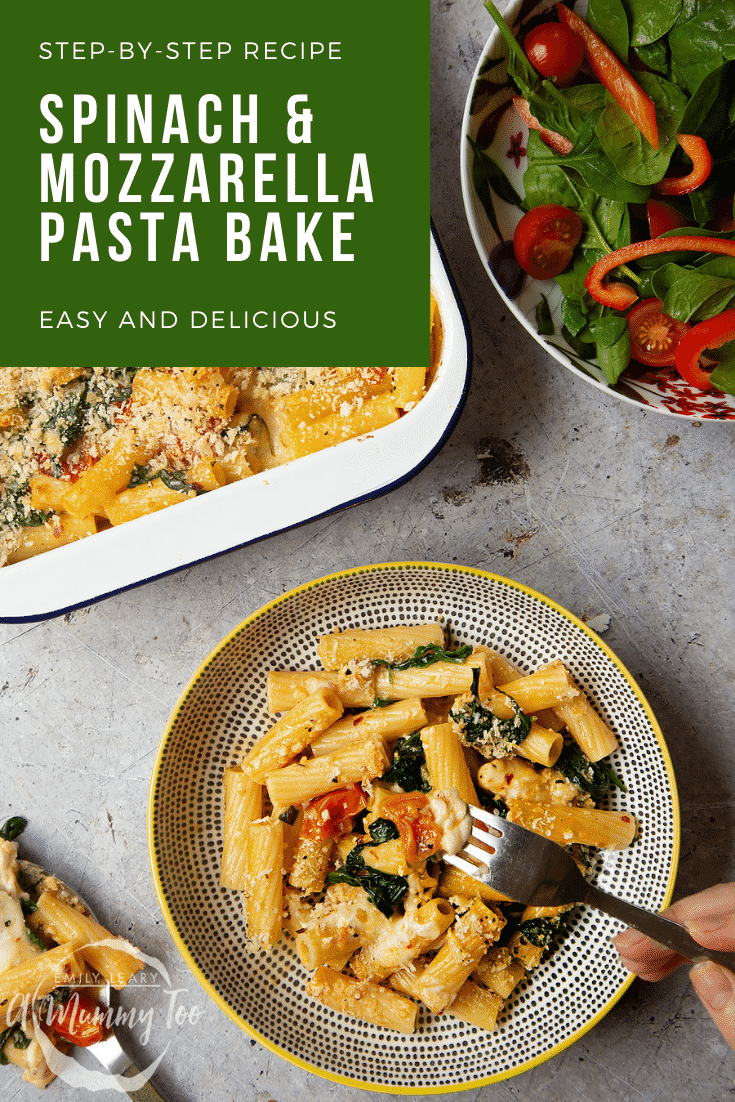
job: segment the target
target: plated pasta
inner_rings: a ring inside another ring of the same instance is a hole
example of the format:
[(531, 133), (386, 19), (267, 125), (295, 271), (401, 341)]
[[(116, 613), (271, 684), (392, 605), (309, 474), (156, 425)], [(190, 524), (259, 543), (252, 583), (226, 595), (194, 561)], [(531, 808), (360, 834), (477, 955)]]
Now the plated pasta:
[(203, 367), (0, 367), (0, 565), (13, 563), (129, 521), (389, 425), (410, 412), (425, 394), (441, 355), (442, 323), (431, 295), (431, 367), (323, 367), (319, 368)]
[(442, 624), (345, 631), (321, 637), (317, 649), (321, 670), (268, 672), (267, 710), (280, 717), (223, 777), (224, 829), (220, 884), (240, 893), (249, 940), (265, 950), (287, 935), (310, 977), (306, 992), (332, 1009), (405, 1034), (415, 1031), (419, 1002), (436, 1014), (449, 1013), (483, 1029), (493, 1029), (506, 999), (543, 956), (564, 924), (564, 908), (524, 908), (441, 861), (442, 854), (458, 852), (470, 836), (469, 804), (482, 805), (569, 848), (582, 868), (590, 868), (593, 848), (624, 848), (634, 840), (638, 827), (632, 814), (601, 807), (610, 783), (623, 787), (605, 759), (617, 748), (617, 739), (560, 661), (553, 661), (526, 676), (485, 645), (447, 646)]
[(17, 837), (26, 825), (24, 819), (12, 818), (0, 830), (0, 1064), (14, 1064), (23, 1068), (23, 1079), (41, 1089), (54, 1079), (57, 1054), (67, 1052), (72, 1045), (88, 1047), (107, 1035), (106, 1008), (99, 1001), (100, 990), (107, 985), (120, 989), (144, 966), (140, 954), (130, 942), (115, 936), (95, 921), (78, 898), (59, 881), (36, 867), (18, 860)]

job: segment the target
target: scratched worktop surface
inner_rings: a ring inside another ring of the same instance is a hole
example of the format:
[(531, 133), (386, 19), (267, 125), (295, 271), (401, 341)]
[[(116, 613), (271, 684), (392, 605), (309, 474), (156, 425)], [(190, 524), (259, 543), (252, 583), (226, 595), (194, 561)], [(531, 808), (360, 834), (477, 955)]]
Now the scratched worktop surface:
[[(661, 724), (679, 780), (682, 814), (682, 844), (677, 896), (733, 876), (733, 823), (735, 639), (732, 506), (735, 495), (735, 426), (677, 420), (631, 407), (575, 378), (541, 350), (511, 316), (485, 277), (464, 220), (457, 171), (460, 118), (471, 74), (491, 24), (479, 0), (433, 0), (432, 214), (471, 322), (475, 351), (473, 385), (457, 430), (436, 459), (412, 481), (384, 497), (103, 602), (44, 623), (0, 626), (0, 716), (3, 763), (2, 819), (13, 813), (28, 817), (25, 851), (78, 887), (102, 919), (166, 965), (169, 985), (151, 975), (150, 991), (136, 991), (136, 1014), (120, 1035), (143, 1065), (164, 1054), (154, 1080), (171, 1102), (294, 1102), (385, 1097), (323, 1080), (274, 1056), (239, 1030), (208, 998), (180, 960), (157, 904), (146, 855), (146, 803), (153, 758), (170, 711), (196, 667), (221, 638), (259, 605), (307, 579), (366, 562), (417, 559), (464, 563), (510, 577), (542, 592), (583, 618), (610, 618), (604, 638), (638, 680)], [(682, 1102), (730, 1099), (734, 1093), (735, 1060), (694, 999), (683, 970), (655, 988), (636, 982), (604, 1020), (572, 1048), (521, 1076), (467, 1093), (474, 1102)], [(0, 1099), (28, 1101), (38, 1095), (11, 1067), (0, 1069)], [(83, 1090), (58, 1081), (47, 1090), (54, 1102), (81, 1098)], [(107, 1088), (95, 1096), (105, 1102), (121, 1096)]]

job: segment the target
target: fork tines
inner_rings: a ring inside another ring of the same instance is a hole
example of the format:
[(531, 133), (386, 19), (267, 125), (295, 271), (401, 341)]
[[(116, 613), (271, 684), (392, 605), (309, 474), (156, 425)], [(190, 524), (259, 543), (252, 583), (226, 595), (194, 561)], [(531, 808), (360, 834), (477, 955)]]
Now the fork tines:
[[(469, 804), (468, 809), (469, 813), (474, 820), (479, 820), (485, 826), (479, 826), (473, 822), (471, 837), (477, 839), (482, 845), (476, 845), (469, 841), (456, 855), (444, 854), (443, 859), (446, 863), (451, 865), (472, 876), (481, 876), (487, 870), (495, 851), (493, 844), (502, 833), (498, 826), (504, 822), (500, 817)], [(493, 828), (497, 834), (490, 833)]]

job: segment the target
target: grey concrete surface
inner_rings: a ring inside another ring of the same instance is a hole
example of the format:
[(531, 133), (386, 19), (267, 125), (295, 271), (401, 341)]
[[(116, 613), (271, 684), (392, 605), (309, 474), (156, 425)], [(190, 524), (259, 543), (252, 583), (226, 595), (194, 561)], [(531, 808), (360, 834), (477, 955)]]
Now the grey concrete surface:
[[(1, 815), (24, 814), (29, 820), (25, 850), (79, 888), (103, 920), (134, 939), (169, 969), (171, 985), (135, 993), (140, 1019), (121, 1032), (132, 1053), (145, 1063), (164, 1053), (155, 1081), (171, 1102), (296, 1102), (384, 1097), (326, 1081), (285, 1062), (249, 1039), (211, 1002), (181, 961), (158, 908), (147, 860), (146, 801), (153, 758), (170, 710), (203, 656), (248, 613), (294, 585), (343, 567), (408, 558), (461, 562), (503, 574), (541, 591), (580, 616), (610, 615), (606, 641), (639, 681), (661, 723), (679, 779), (683, 835), (677, 897), (733, 875), (733, 819), (735, 639), (732, 506), (735, 490), (735, 442), (733, 425), (679, 421), (630, 407), (595, 390), (552, 361), (513, 320), (484, 275), (463, 217), (457, 169), (460, 116), (473, 67), (490, 28), (480, 0), (433, 0), (432, 213), (470, 318), (475, 346), (474, 380), (466, 409), (451, 440), (426, 471), (387, 496), (58, 619), (36, 624), (0, 626), (0, 717), (4, 767)], [(711, 1025), (681, 971), (655, 987), (637, 982), (602, 1022), (570, 1049), (521, 1076), (459, 1096), (475, 1102), (720, 1102), (735, 1096), (735, 1058)], [(0, 1069), (0, 1100), (26, 1102), (38, 1096), (11, 1067)], [(56, 1102), (78, 1100), (84, 1093), (57, 1081), (47, 1095)], [(101, 1102), (121, 1097), (110, 1089), (96, 1093)]]

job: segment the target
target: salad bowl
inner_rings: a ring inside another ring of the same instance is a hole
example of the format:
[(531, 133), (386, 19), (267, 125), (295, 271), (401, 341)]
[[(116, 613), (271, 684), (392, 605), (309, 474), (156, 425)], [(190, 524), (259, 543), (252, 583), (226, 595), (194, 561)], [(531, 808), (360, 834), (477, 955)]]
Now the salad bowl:
[[(553, 279), (540, 280), (523, 273), (516, 263), (512, 244), (514, 231), (523, 214), (524, 176), (533, 151), (543, 150), (551, 161), (538, 133), (524, 122), (511, 101), (518, 92), (508, 76), (509, 45), (496, 25), (480, 57), (468, 93), (462, 126), (460, 160), (463, 201), (472, 237), (489, 278), (516, 318), (556, 361), (597, 389), (612, 393), (624, 403), (691, 420), (735, 420), (735, 397), (719, 389), (702, 390), (683, 380), (674, 367), (646, 367), (633, 360), (612, 384), (600, 362), (593, 342), (582, 346), (566, 325), (570, 317), (561, 286)], [(527, 0), (514, 0), (502, 13), (510, 27), (532, 25), (554, 7), (547, 0), (535, 5)], [(644, 217), (647, 190), (634, 186), (625, 202), (627, 214), (619, 202), (617, 215), (624, 219)], [(528, 207), (561, 202), (552, 187), (545, 195), (537, 166)], [(663, 145), (673, 146), (673, 134), (665, 133), (670, 120), (658, 106)], [(582, 179), (594, 201), (606, 197), (592, 179)], [(658, 82), (679, 96), (671, 81), (662, 79)], [(587, 11), (587, 0), (575, 7), (583, 17)], [(581, 245), (587, 250), (591, 234), (587, 230)], [(610, 234), (611, 249), (623, 244)], [(706, 316), (701, 313), (692, 317), (692, 324)], [(722, 57), (733, 51), (725, 44)], [(654, 292), (642, 289), (642, 299)], [(657, 42), (643, 48), (653, 52)], [(720, 306), (726, 310), (735, 297)], [(643, 279), (643, 287), (650, 287), (650, 280)], [(658, 35), (661, 26), (648, 33)], [(682, 26), (679, 34), (690, 33)]]

